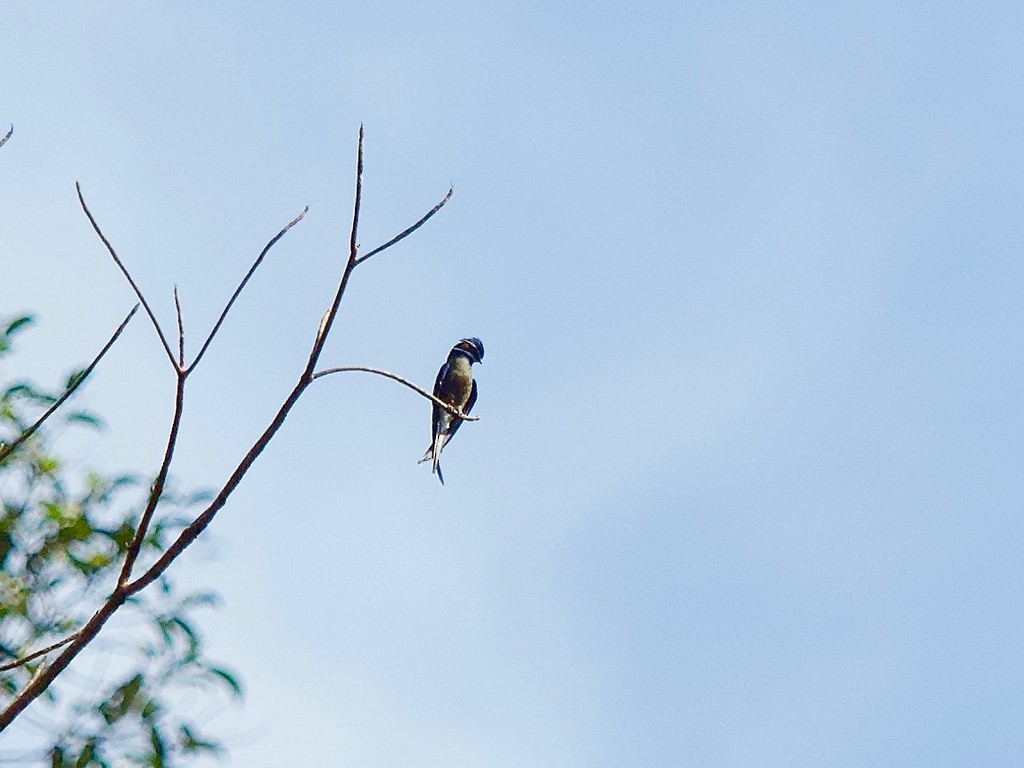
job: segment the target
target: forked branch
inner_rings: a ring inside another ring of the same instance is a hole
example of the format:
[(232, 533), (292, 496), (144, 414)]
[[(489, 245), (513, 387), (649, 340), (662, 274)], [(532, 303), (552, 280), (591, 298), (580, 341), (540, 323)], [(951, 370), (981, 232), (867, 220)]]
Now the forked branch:
[(78, 633), (74, 633), (66, 637), (45, 647), (28, 654), (21, 658), (0, 665), (0, 672), (4, 672), (29, 663), (71, 642), (75, 638)]
[(101, 240), (116, 264), (132, 288), (149, 317), (153, 326), (172, 365), (177, 368), (176, 362), (170, 346), (153, 312), (138, 286), (110, 243), (99, 227), (96, 221), (84, 200), (80, 184), (76, 181), (76, 191), (81, 206), (95, 232)]

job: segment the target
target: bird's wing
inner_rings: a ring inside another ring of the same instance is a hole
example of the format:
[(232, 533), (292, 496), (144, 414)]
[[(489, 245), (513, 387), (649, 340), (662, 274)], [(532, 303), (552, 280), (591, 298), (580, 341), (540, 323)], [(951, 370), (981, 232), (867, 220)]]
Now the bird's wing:
[[(476, 401), (478, 392), (475, 378), (472, 383), (471, 391), (465, 406), (462, 410), (466, 414), (470, 413)], [(463, 420), (455, 417), (449, 431), (448, 440), (450, 440), (463, 422)]]
[[(444, 412), (442, 408), (433, 402), (432, 407), (431, 438), (431, 445), (433, 445), (433, 441), (440, 427), (440, 421), (441, 417)], [(435, 397), (440, 397), (442, 383), (448, 372), (448, 363), (446, 362), (439, 370), (434, 384), (433, 393)]]

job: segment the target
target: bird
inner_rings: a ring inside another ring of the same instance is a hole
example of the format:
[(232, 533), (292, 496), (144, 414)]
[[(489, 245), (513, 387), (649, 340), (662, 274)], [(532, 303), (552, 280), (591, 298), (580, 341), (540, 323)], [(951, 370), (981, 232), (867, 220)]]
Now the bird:
[[(464, 414), (470, 413), (477, 399), (477, 384), (473, 377), (472, 363), (481, 363), (484, 356), (484, 347), (479, 338), (471, 337), (462, 339), (452, 347), (447, 359), (438, 372), (433, 389), (435, 397), (458, 408)], [(464, 421), (436, 403), (432, 407), (431, 442), (419, 463), (432, 461), (432, 472), (436, 473), (442, 485), (444, 481), (440, 465), (441, 452)]]

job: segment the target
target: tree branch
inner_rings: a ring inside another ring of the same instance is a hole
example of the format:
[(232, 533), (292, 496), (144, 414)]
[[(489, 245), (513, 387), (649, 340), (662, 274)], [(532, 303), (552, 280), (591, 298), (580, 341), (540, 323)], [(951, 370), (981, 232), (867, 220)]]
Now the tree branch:
[(269, 251), (289, 230), (300, 222), (309, 211), (309, 206), (306, 206), (300, 214), (293, 219), (283, 228), (267, 243), (237, 287), (225, 306), (222, 312), (196, 357), (186, 370), (186, 375), (196, 367), (219, 330), (233, 304), (244, 288)]
[(411, 234), (440, 210), (451, 198), (455, 190), (451, 187), (443, 199), (418, 221), (390, 240), (356, 259), (356, 265), (360, 264), (376, 254), (390, 247)]
[(140, 306), (136, 304), (128, 314), (104, 346), (85, 369), (74, 379), (59, 398), (26, 430), (8, 445), (0, 446), (0, 461), (2, 461), (9, 455), (22, 443), (35, 433), (45, 420), (58, 410), (61, 406), (88, 377), (99, 362), (113, 345), (124, 330)]
[(363, 146), (364, 131), (362, 123), (359, 129), (357, 148), (357, 168), (352, 221), (349, 242), (349, 255), (333, 302), (321, 320), (307, 364), (302, 377), (308, 385), (334, 322), (350, 277), (355, 267), (358, 247), (357, 242), (358, 224), (361, 206), (363, 162)]
[(26, 664), (59, 648), (67, 644), (73, 640), (78, 633), (74, 633), (63, 639), (43, 648), (33, 652), (20, 659), (0, 665), (0, 672), (8, 671)]
[(73, 637), (50, 666), (41, 665), (30, 681), (10, 702), (0, 714), (0, 732), (6, 729), (23, 710), (46, 690), (53, 681), (70, 663), (95, 637), (106, 622), (127, 599), (123, 592), (116, 589), (84, 626)]
[(128, 581), (138, 556), (149, 525), (163, 491), (175, 448), (184, 406), (184, 392), (186, 372), (178, 367), (175, 395), (175, 402), (171, 425), (163, 460), (157, 475), (151, 487), (146, 506), (140, 518), (139, 524), (128, 548), (123, 566), (118, 579), (118, 589), (122, 588)]
[(357, 371), (372, 373), (392, 379), (408, 387), (446, 410), (453, 415), (465, 421), (478, 421), (479, 417), (464, 413), (455, 406), (440, 399), (431, 393), (408, 380), (396, 374), (380, 369), (361, 366), (346, 366), (326, 369), (313, 374), (312, 380), (328, 375), (342, 372)]
[(184, 367), (184, 332), (181, 305), (176, 284), (174, 287), (173, 294), (177, 320), (178, 336), (178, 365), (179, 369)]
[(8, 140), (12, 136), (14, 128), (13, 124), (11, 124), (10, 128), (6, 134), (0, 140), (0, 146), (3, 146)]
[(104, 244), (114, 261), (129, 283), (149, 317), (156, 332), (173, 367), (179, 369), (169, 344), (153, 312), (141, 291), (106, 237), (101, 230), (84, 200), (80, 184), (76, 181), (76, 189), (81, 206), (88, 218), (94, 230)]

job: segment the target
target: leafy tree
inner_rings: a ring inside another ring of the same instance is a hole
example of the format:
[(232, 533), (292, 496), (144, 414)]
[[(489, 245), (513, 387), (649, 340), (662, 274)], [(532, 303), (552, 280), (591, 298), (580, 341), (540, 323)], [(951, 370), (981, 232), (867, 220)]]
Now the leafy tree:
[[(111, 476), (75, 468), (53, 450), (51, 434), (60, 429), (96, 429), (101, 421), (86, 411), (61, 412), (10, 449), (61, 396), (25, 381), (3, 381), (0, 390), (0, 470), (0, 689), (8, 697), (24, 687), (46, 662), (46, 653), (19, 665), (16, 661), (76, 633), (113, 588), (137, 526), (149, 484), (132, 475)], [(165, 574), (159, 578), (155, 589), (133, 596), (107, 639), (90, 647), (77, 661), (76, 669), (108, 668), (102, 677), (83, 672), (65, 676), (47, 690), (43, 710), (30, 719), (33, 733), (21, 734), (35, 745), (20, 752), (35, 765), (44, 751), (55, 768), (112, 765), (115, 758), (133, 765), (167, 766), (178, 756), (215, 751), (220, 747), (174, 705), (191, 689), (221, 687), (234, 696), (241, 692), (233, 675), (207, 661), (193, 615), (195, 609), (217, 603), (213, 593), (182, 593)], [(142, 543), (141, 557), (152, 560), (188, 521), (188, 511), (210, 498), (208, 494), (183, 495), (171, 489), (164, 492), (162, 502), (168, 512), (152, 525)], [(0, 326), (0, 362), (11, 356), (16, 337), (32, 324), (31, 318), (23, 315)], [(70, 374), (65, 391), (82, 380), (83, 370)]]

